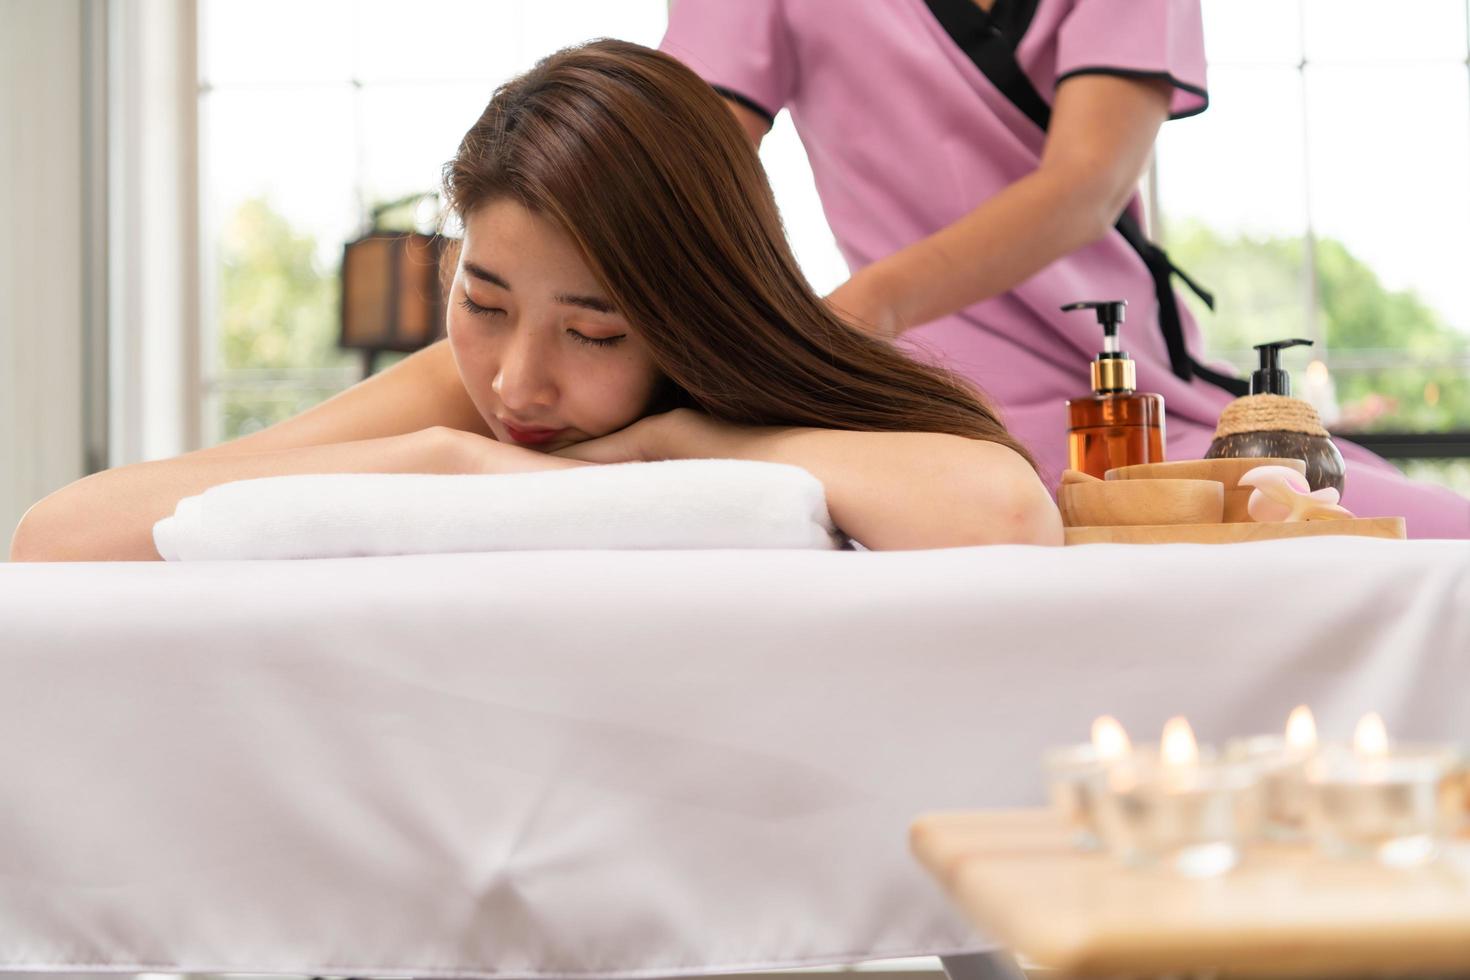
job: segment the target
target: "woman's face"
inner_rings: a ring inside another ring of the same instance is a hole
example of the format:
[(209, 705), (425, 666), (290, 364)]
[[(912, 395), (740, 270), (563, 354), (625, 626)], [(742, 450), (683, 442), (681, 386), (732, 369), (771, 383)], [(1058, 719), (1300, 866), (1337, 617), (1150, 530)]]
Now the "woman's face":
[(475, 210), (465, 221), (463, 244), (448, 303), (447, 332), (458, 370), (467, 392), (499, 441), (548, 452), (617, 431), (644, 415), (658, 387), (659, 374), (645, 344), (604, 293), (572, 239), (546, 219), (509, 200), (495, 200)]

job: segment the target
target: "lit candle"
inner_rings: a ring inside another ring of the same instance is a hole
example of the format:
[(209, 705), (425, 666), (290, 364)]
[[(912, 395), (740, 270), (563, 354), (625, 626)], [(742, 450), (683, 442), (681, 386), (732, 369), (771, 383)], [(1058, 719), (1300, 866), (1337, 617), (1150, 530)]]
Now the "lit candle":
[(1284, 735), (1260, 735), (1232, 740), (1226, 747), (1227, 760), (1256, 763), (1260, 770), (1264, 836), (1279, 840), (1300, 840), (1304, 834), (1306, 800), (1305, 765), (1317, 749), (1317, 735), (1314, 717), (1307, 705), (1298, 705), (1288, 716)]
[(1182, 716), (1174, 716), (1165, 723), (1161, 740), (1161, 754), (1164, 764), (1177, 772), (1189, 773), (1199, 765), (1199, 753), (1197, 743), (1187, 719)]
[(1327, 853), (1348, 856), (1373, 856), (1384, 863), (1396, 866), (1418, 865), (1434, 858), (1445, 830), (1438, 800), (1442, 781), (1456, 763), (1457, 753), (1452, 745), (1391, 743), (1382, 717), (1372, 711), (1361, 718), (1355, 729), (1350, 752), (1337, 745), (1323, 750), (1308, 764), (1308, 816), (1314, 840)]
[(1355, 728), (1353, 742), (1354, 752), (1361, 758), (1367, 760), (1385, 758), (1388, 752), (1388, 737), (1385, 724), (1377, 712), (1369, 712), (1360, 719)]
[(1212, 753), (1202, 752), (1187, 720), (1180, 715), (1166, 722), (1156, 754), (1136, 753), (1110, 768), (1097, 808), (1099, 833), (1109, 848), (1129, 864), (1161, 864), (1181, 874), (1195, 878), (1221, 874), (1238, 863), (1241, 845), (1254, 835), (1259, 816), (1255, 767), (1249, 763), (1216, 761)]
[(1132, 750), (1130, 740), (1121, 724), (1111, 716), (1105, 715), (1097, 718), (1091, 725), (1091, 742), (1052, 749), (1045, 754), (1043, 762), (1048, 775), (1048, 785), (1053, 806), (1072, 831), (1074, 846), (1093, 851), (1101, 846), (1096, 831), (1096, 798), (1100, 783), (1109, 766), (1129, 757)]
[(1094, 720), (1091, 729), (1091, 738), (1093, 747), (1099, 759), (1105, 763), (1118, 761), (1128, 756), (1132, 750), (1129, 738), (1121, 724), (1110, 715), (1104, 715)]
[(1308, 706), (1304, 704), (1293, 709), (1288, 718), (1286, 729), (1286, 743), (1289, 748), (1302, 755), (1307, 755), (1316, 749), (1317, 735), (1314, 718)]

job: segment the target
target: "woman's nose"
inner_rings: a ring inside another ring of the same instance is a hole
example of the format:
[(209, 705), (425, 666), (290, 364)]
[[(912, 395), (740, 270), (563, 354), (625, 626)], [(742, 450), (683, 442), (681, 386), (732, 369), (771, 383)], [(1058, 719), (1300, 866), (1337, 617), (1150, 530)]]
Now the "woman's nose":
[(502, 351), (498, 370), (492, 382), (492, 388), (507, 409), (518, 414), (528, 409), (549, 407), (556, 401), (556, 389), (549, 370), (547, 353), (540, 348), (530, 330), (516, 330)]

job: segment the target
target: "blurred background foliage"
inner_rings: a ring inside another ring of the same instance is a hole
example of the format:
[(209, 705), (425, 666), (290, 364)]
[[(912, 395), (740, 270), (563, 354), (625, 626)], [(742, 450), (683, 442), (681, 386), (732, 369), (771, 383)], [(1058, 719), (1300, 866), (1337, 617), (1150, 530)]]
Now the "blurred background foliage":
[[(1314, 305), (1323, 341), (1320, 349), (1296, 349), (1289, 354), (1299, 388), (1307, 361), (1322, 358), (1329, 368), (1342, 416), (1337, 429), (1433, 431), (1470, 427), (1470, 388), (1464, 384), (1465, 360), (1470, 359), (1470, 341), (1410, 290), (1391, 290), (1340, 242), (1322, 237), (1313, 241), (1318, 290)], [(1200, 223), (1189, 223), (1168, 238), (1171, 258), (1216, 293), (1216, 312), (1210, 312), (1195, 296), (1184, 291), (1203, 327), (1210, 348), (1246, 371), (1254, 365), (1253, 344), (1310, 334), (1301, 318), (1305, 241), (1300, 238), (1223, 237)]]
[[(339, 349), (340, 251), (330, 252), (338, 261), (324, 261), (322, 246), (313, 236), (297, 231), (262, 197), (245, 200), (225, 222), (220, 233), (218, 262), (219, 370), (215, 393), (219, 399), (220, 441), (231, 439), (293, 416), (351, 385), (361, 377), (361, 355)], [(379, 370), (396, 362), (402, 355), (384, 354), (379, 357)]]

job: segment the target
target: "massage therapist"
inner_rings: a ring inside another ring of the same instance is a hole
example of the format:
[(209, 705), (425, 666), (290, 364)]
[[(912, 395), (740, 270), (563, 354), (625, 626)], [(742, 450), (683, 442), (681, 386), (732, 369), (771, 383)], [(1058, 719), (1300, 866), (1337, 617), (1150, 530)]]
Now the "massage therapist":
[[(853, 274), (827, 300), (852, 321), (963, 374), (997, 400), (1009, 425), (1054, 482), (1065, 463), (1065, 400), (1088, 392), (1088, 363), (1101, 339), (1090, 317), (1067, 317), (1058, 307), (1077, 300), (1127, 299), (1126, 348), (1137, 361), (1139, 388), (1165, 396), (1169, 459), (1201, 458), (1219, 415), (1244, 384), (1195, 360), (1201, 344), (1197, 326), (1177, 295), (1167, 259), (1142, 237), (1137, 187), (1162, 122), (1201, 113), (1208, 105), (1199, 0), (674, 0), (663, 49), (686, 62), (721, 93), (753, 141), (759, 142), (777, 112), (787, 108), (807, 151), (827, 219)], [(1344, 503), (1360, 515), (1406, 514), (1411, 537), (1470, 537), (1470, 503), (1448, 490), (1409, 482), (1381, 458), (1340, 440), (1351, 469)]]

